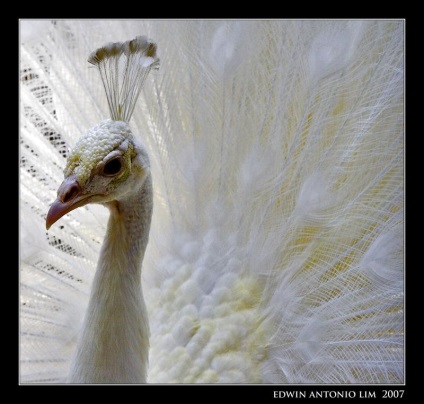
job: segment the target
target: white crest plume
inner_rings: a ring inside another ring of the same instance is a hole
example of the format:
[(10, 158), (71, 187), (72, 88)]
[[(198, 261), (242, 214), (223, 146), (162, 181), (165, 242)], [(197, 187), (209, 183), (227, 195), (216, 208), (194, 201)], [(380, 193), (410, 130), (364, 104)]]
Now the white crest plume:
[(110, 43), (92, 52), (88, 58), (88, 62), (98, 67), (103, 83), (106, 92), (111, 118), (116, 121), (122, 121), (129, 122), (133, 112), (135, 105), (144, 83), (145, 79), (152, 68), (158, 68), (159, 60), (156, 56), (156, 44), (152, 42), (144, 36), (137, 36), (135, 39), (123, 42)]

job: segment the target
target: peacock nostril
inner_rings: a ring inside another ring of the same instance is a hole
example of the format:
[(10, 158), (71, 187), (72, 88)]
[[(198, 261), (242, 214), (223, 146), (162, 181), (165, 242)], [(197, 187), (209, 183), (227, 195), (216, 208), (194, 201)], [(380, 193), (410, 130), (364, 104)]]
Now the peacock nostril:
[(67, 202), (73, 199), (78, 194), (80, 190), (79, 186), (75, 184), (76, 185), (72, 185), (65, 193), (62, 198), (62, 202), (66, 203)]

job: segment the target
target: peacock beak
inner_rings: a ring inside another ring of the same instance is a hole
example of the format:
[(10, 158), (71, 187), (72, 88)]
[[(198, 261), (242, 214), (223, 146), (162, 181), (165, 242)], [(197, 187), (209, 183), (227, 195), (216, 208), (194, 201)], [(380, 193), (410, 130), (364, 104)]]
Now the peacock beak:
[(81, 206), (85, 205), (88, 201), (87, 195), (81, 195), (81, 187), (75, 177), (72, 175), (64, 180), (60, 186), (57, 193), (57, 198), (51, 206), (47, 214), (46, 221), (46, 228), (47, 230), (58, 220), (63, 216), (73, 210)]

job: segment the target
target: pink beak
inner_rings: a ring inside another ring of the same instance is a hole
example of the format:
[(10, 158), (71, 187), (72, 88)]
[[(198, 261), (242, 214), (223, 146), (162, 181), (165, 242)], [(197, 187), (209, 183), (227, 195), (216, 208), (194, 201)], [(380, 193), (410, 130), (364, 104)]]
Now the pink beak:
[(50, 208), (47, 214), (46, 221), (46, 226), (47, 230), (58, 220), (63, 216), (73, 210), (81, 206), (85, 205), (88, 201), (87, 195), (81, 195), (81, 187), (78, 182), (75, 178), (75, 176), (70, 176), (63, 181), (58, 190), (57, 195), (57, 199), (53, 203)]

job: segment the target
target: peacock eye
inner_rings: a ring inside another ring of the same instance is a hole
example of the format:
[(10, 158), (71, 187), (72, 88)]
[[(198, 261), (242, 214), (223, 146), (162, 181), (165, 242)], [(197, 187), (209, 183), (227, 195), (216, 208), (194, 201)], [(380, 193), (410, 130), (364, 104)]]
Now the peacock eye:
[(122, 167), (121, 159), (119, 158), (114, 158), (105, 164), (102, 171), (103, 175), (110, 176), (111, 176), (115, 175), (119, 173)]

